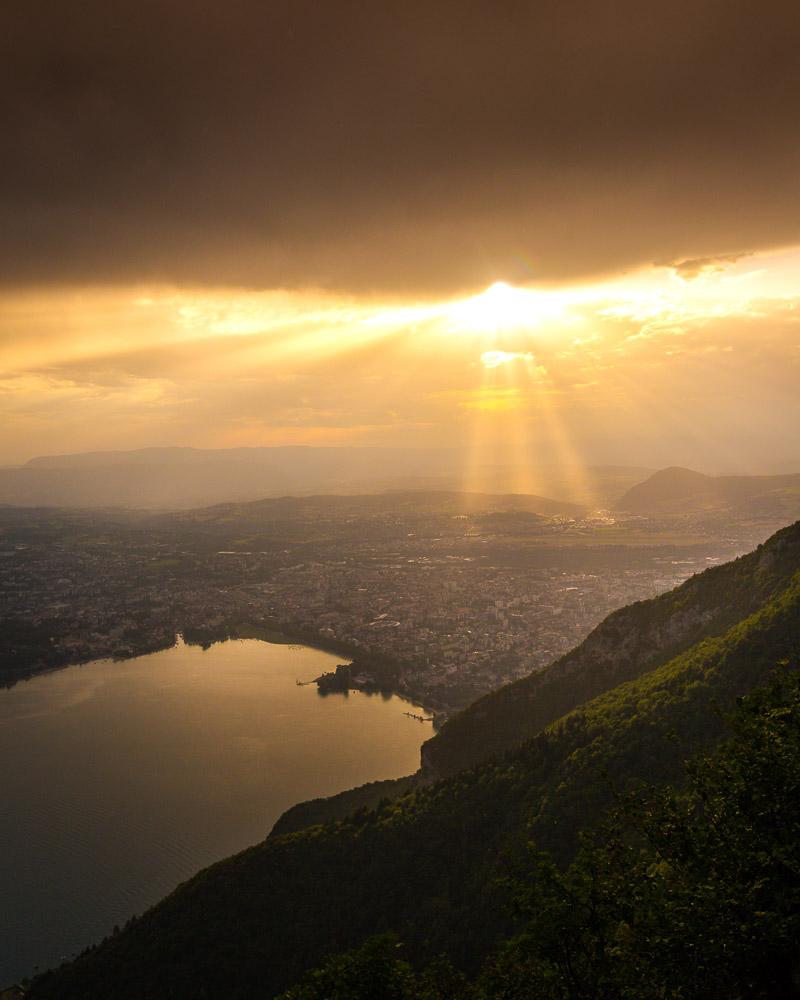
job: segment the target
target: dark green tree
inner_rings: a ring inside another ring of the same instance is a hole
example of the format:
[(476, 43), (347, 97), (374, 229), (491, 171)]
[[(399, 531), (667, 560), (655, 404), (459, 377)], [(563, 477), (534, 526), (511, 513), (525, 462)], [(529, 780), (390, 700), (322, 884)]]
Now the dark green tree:
[(574, 863), (563, 873), (545, 856), (532, 850), (529, 871), (513, 878), (516, 908), (528, 925), (489, 962), (480, 980), (480, 996), (497, 1000), (706, 1000), (748, 1000), (800, 996), (800, 674), (788, 671), (770, 687), (741, 700), (731, 741), (690, 768), (687, 789), (645, 789), (621, 802), (606, 823), (585, 842)]
[(402, 945), (395, 936), (390, 934), (371, 937), (359, 949), (330, 957), (320, 968), (309, 973), (302, 982), (285, 993), (280, 1000), (464, 1000), (470, 994), (466, 981), (445, 959), (436, 960), (421, 974), (416, 974), (409, 963), (402, 958)]

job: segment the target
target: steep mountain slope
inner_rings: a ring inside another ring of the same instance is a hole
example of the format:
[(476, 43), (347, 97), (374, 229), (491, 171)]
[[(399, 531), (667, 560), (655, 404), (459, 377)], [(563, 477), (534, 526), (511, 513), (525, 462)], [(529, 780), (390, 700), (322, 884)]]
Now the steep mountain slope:
[(663, 663), (704, 638), (721, 634), (730, 626), (758, 609), (787, 583), (800, 565), (800, 522), (777, 533), (755, 551), (732, 562), (704, 571), (664, 595), (623, 608), (607, 617), (579, 646), (545, 669), (488, 694), (451, 719), (439, 734), (423, 745), (423, 774), (431, 780), (452, 774), (523, 742), (580, 704)]
[(413, 958), (425, 959), (443, 950), (464, 967), (474, 967), (510, 927), (496, 880), (506, 858), (514, 858), (531, 835), (565, 861), (573, 854), (578, 832), (601, 818), (617, 790), (639, 781), (677, 781), (685, 758), (719, 739), (736, 698), (767, 680), (778, 661), (796, 661), (800, 650), (800, 526), (793, 526), (752, 555), (712, 577), (709, 587), (686, 594), (685, 613), (693, 622), (729, 599), (732, 609), (746, 602), (748, 589), (772, 593), (760, 609), (732, 624), (722, 635), (702, 641), (644, 674), (583, 705), (508, 754), (348, 820), (270, 840), (201, 873), (138, 921), (74, 963), (35, 982), (32, 998), (118, 998), (271, 997), (329, 952), (352, 947), (371, 934), (393, 928), (407, 941)]
[(684, 514), (746, 506), (757, 509), (762, 502), (769, 507), (781, 496), (787, 502), (796, 501), (800, 483), (800, 474), (767, 476), (733, 476), (713, 477), (679, 467), (671, 467), (657, 472), (643, 482), (633, 486), (616, 503), (616, 510), (639, 514)]
[(280, 1000), (320, 1000), (370, 998), (398, 1000), (671, 1000), (768, 1000), (800, 997), (797, 955), (800, 920), (800, 672), (780, 670), (774, 682), (739, 700), (732, 720), (733, 736), (711, 752), (692, 759), (682, 786), (646, 787), (622, 798), (566, 869), (559, 869), (544, 854), (532, 852), (508, 880), (508, 891), (523, 922), (521, 931), (491, 954), (478, 977), (470, 979), (441, 958), (423, 970), (414, 970), (394, 936), (372, 937), (354, 951), (334, 955), (282, 996)]
[(409, 789), (466, 769), (522, 743), (577, 706), (627, 680), (639, 676), (706, 637), (719, 635), (735, 622), (761, 607), (772, 594), (784, 587), (800, 563), (800, 525), (779, 532), (753, 553), (695, 576), (671, 592), (624, 608), (608, 616), (580, 645), (547, 668), (482, 697), (452, 719), (422, 749), (422, 769), (415, 775), (363, 789), (351, 789), (331, 798), (296, 804), (279, 818), (271, 835), (295, 832), (311, 824), (344, 818), (365, 805), (372, 807), (383, 797), (393, 799)]

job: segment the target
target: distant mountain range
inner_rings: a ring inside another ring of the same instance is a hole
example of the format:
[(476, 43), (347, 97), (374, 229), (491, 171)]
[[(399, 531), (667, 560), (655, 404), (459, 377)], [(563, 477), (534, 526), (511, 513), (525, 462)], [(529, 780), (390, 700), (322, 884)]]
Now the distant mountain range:
[(102, 452), (35, 458), (19, 468), (0, 469), (0, 503), (31, 506), (42, 505), (86, 507), (117, 506), (156, 509), (185, 509), (260, 498), (315, 493), (367, 493), (389, 488), (416, 485), (437, 469), (450, 473), (458, 466), (455, 457), (447, 451), (418, 451), (397, 449), (288, 447), (284, 448), (245, 448), (210, 450), (187, 448), (152, 448), (120, 452)]
[(657, 472), (643, 482), (633, 486), (620, 498), (615, 506), (621, 512), (649, 515), (698, 513), (731, 509), (745, 514), (749, 512), (779, 516), (786, 514), (787, 522), (800, 514), (800, 474), (761, 476), (728, 476), (714, 477), (680, 467), (670, 467)]
[(180, 522), (195, 521), (208, 525), (218, 521), (227, 523), (234, 517), (237, 524), (253, 523), (259, 525), (287, 521), (311, 521), (317, 523), (332, 516), (338, 518), (372, 516), (383, 514), (468, 514), (483, 515), (487, 523), (498, 522), (501, 526), (506, 519), (546, 516), (580, 517), (587, 513), (586, 508), (564, 501), (528, 494), (490, 494), (461, 491), (437, 490), (393, 490), (374, 494), (285, 496), (244, 502), (220, 504), (204, 508), (176, 513), (174, 517)]
[[(149, 1000), (223, 995), (230, 1000), (274, 996), (331, 953), (355, 947), (375, 933), (393, 929), (404, 939), (410, 961), (423, 963), (442, 953), (470, 973), (514, 927), (499, 881), (524, 857), (530, 838), (564, 864), (574, 856), (581, 832), (594, 828), (622, 792), (646, 780), (660, 785), (681, 781), (685, 761), (724, 738), (737, 699), (769, 681), (780, 663), (796, 666), (800, 652), (800, 523), (782, 530), (751, 554), (700, 574), (669, 593), (611, 614), (577, 649), (542, 672), (482, 699), (449, 722), (425, 749), (426, 782), (378, 787), (384, 799), (375, 806), (362, 797), (357, 814), (270, 839), (200, 873), (143, 917), (63, 969), (33, 982), (31, 1000)], [(664, 873), (669, 891), (673, 888), (663, 864), (648, 869), (648, 879)], [(548, 996), (601, 995), (549, 991)], [(537, 940), (528, 940), (528, 954), (536, 954)], [(612, 929), (627, 933), (617, 917)]]
[(220, 449), (158, 448), (37, 457), (18, 467), (0, 468), (0, 504), (27, 506), (98, 507), (121, 506), (144, 509), (185, 509), (271, 497), (323, 494), (366, 494), (400, 490), (420, 492), (440, 491), (543, 495), (584, 507), (607, 506), (631, 486), (643, 480), (653, 470), (637, 467), (599, 466), (581, 470), (579, 474), (553, 467), (484, 466), (465, 475), (470, 464), (466, 453), (457, 449), (292, 446)]
[(656, 471), (636, 466), (594, 466), (574, 471), (551, 466), (534, 467), (484, 466), (466, 476), (467, 455), (456, 449), (291, 446), (223, 449), (155, 448), (36, 457), (20, 467), (0, 468), (0, 504), (16, 506), (121, 507), (155, 510), (184, 510), (271, 498), (323, 495), (358, 495), (405, 492), (420, 502), (423, 495), (472, 493), (534, 498), (534, 505), (517, 499), (509, 508), (544, 513), (570, 513), (608, 507), (619, 513), (652, 516), (735, 512), (739, 516), (770, 517), (774, 523), (787, 523), (800, 515), (800, 475), (714, 477), (677, 467)]

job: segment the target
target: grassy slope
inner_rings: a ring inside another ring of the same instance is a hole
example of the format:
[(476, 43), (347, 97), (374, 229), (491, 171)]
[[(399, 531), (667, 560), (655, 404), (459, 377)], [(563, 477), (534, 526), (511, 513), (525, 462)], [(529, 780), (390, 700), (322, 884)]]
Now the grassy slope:
[[(566, 859), (573, 851), (578, 830), (599, 818), (612, 798), (609, 779), (619, 787), (638, 780), (672, 781), (680, 778), (683, 760), (725, 733), (725, 717), (736, 697), (765, 682), (777, 660), (796, 659), (800, 650), (800, 575), (763, 608), (715, 639), (707, 639), (642, 677), (626, 683), (578, 709), (506, 756), (412, 793), (369, 815), (271, 840), (199, 874), (119, 936), (33, 987), (32, 998), (183, 998), (218, 995), (234, 998), (270, 997), (329, 952), (348, 949), (370, 934), (393, 928), (402, 935), (414, 956), (424, 958), (446, 949), (458, 963), (474, 966), (508, 927), (495, 879), (502, 866), (500, 859), (521, 849), (531, 830), (539, 842)], [(769, 572), (770, 566), (750, 562), (752, 573)]]

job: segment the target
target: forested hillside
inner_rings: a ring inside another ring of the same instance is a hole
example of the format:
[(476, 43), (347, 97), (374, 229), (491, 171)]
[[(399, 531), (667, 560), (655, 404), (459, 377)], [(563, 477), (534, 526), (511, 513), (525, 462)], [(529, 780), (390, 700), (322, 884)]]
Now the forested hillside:
[(352, 952), (333, 956), (285, 994), (282, 1000), (511, 1000), (729, 1000), (789, 998), (800, 995), (800, 964), (797, 951), (800, 917), (800, 677), (796, 669), (742, 700), (735, 717), (735, 736), (715, 753), (689, 766), (688, 794), (649, 786), (622, 800), (599, 829), (586, 839), (576, 860), (563, 872), (534, 848), (506, 882), (523, 930), (496, 950), (472, 982), (443, 958), (418, 971), (408, 961), (401, 942), (392, 936), (374, 937)]
[[(563, 867), (575, 858), (580, 833), (600, 824), (617, 796), (646, 781), (664, 784), (682, 780), (685, 760), (724, 737), (737, 698), (768, 682), (780, 662), (797, 663), (800, 645), (800, 524), (778, 534), (752, 555), (698, 577), (660, 600), (626, 609), (606, 631), (598, 663), (607, 691), (561, 717), (530, 724), (536, 734), (504, 755), (348, 819), (268, 841), (204, 871), (118, 935), (61, 970), (36, 981), (33, 998), (120, 998), (272, 997), (329, 954), (355, 947), (377, 932), (399, 933), (413, 963), (425, 963), (441, 952), (471, 976), (501, 940), (524, 927), (527, 916), (513, 918), (500, 879), (525, 863), (531, 837)], [(576, 677), (592, 691), (589, 653), (584, 651)], [(503, 719), (503, 702), (493, 695), (482, 707), (501, 705), (496, 725)], [(612, 655), (612, 636), (624, 644), (624, 654)], [(719, 634), (691, 644), (690, 635), (706, 635), (711, 628)], [(677, 638), (671, 622), (686, 623)]]

